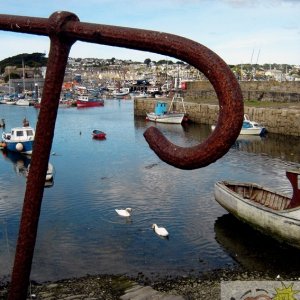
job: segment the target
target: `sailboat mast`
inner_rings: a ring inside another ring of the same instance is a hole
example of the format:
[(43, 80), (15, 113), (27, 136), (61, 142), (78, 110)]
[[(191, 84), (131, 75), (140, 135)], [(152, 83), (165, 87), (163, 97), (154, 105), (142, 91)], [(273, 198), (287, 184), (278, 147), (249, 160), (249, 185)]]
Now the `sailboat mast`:
[(22, 62), (23, 76), (23, 92), (25, 95), (25, 72), (24, 61), (22, 58)]

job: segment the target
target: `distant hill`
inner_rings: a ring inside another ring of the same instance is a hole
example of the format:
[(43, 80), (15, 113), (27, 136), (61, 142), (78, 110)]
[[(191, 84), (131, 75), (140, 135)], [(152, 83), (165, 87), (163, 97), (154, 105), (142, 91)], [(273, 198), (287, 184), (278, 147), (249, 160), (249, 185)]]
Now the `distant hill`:
[(24, 61), (24, 65), (28, 66), (29, 67), (39, 67), (46, 66), (48, 60), (43, 53), (34, 53), (30, 54), (24, 53), (11, 57), (7, 58), (1, 61), (0, 62), (0, 68), (1, 72), (3, 72), (5, 67), (8, 66), (16, 66), (17, 68), (21, 68), (22, 66), (22, 60)]

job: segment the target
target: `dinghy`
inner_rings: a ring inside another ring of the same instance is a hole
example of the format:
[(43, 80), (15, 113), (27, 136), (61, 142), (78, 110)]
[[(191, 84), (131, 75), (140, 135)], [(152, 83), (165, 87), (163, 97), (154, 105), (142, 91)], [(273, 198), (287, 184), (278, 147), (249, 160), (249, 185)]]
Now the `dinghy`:
[(230, 213), (240, 220), (249, 224), (254, 228), (280, 241), (300, 249), (300, 190), (298, 186), (298, 177), (300, 173), (300, 168), (293, 170), (287, 170), (286, 175), (292, 184), (293, 190), (293, 196), (291, 197), (254, 183), (245, 183), (229, 181), (220, 181), (215, 184), (214, 193), (216, 201)]

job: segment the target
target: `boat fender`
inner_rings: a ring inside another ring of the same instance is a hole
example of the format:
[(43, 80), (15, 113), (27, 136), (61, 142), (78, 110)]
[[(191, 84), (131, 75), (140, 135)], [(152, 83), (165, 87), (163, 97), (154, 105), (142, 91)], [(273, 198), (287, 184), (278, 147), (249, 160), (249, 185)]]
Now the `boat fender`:
[(16, 150), (20, 152), (21, 151), (23, 150), (23, 144), (21, 143), (17, 143), (16, 146)]

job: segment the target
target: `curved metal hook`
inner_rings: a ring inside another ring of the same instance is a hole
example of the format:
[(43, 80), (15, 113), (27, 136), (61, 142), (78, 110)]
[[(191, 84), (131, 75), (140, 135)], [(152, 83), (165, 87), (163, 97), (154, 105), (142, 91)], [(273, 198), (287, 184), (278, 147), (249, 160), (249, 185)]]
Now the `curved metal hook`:
[(228, 152), (232, 144), (234, 143), (240, 132), (243, 120), (243, 100), (241, 91), (235, 79), (236, 78), (230, 78), (222, 91), (219, 86), (215, 84), (214, 87), (217, 93), (219, 101), (219, 117), (216, 128), (210, 136), (203, 142), (197, 146), (189, 147), (183, 147), (176, 145), (171, 142), (156, 128), (152, 126), (145, 131), (144, 136), (152, 150), (165, 162), (175, 167), (182, 169), (194, 169), (204, 167), (216, 161)]
[[(55, 12), (49, 19), (21, 16), (4, 15), (0, 14), (0, 30), (10, 31), (49, 36), (51, 40), (51, 44), (46, 77), (42, 99), (43, 105), (41, 109), (37, 126), (35, 143), (32, 161), (32, 169), (38, 172), (31, 172), (28, 179), (24, 202), (17, 249), (9, 299), (26, 299), (27, 289), (35, 242), (43, 192), (43, 184), (52, 143), (60, 91), (69, 52), (72, 45), (77, 40), (107, 45), (122, 47), (168, 55), (184, 61), (198, 69), (208, 78), (215, 88), (219, 101), (220, 111), (217, 126), (213, 133), (200, 145), (189, 148), (180, 147), (173, 144), (154, 128), (149, 128), (144, 134), (146, 139), (150, 146), (162, 160), (176, 167), (184, 169), (192, 169), (205, 166), (213, 162), (226, 153), (239, 134), (243, 118), (243, 107), (242, 94), (238, 83), (229, 68), (221, 58), (204, 46), (188, 39), (166, 33), (122, 27), (93, 24), (80, 22), (77, 16), (68, 12)], [(42, 134), (42, 131), (47, 133), (46, 140)]]

